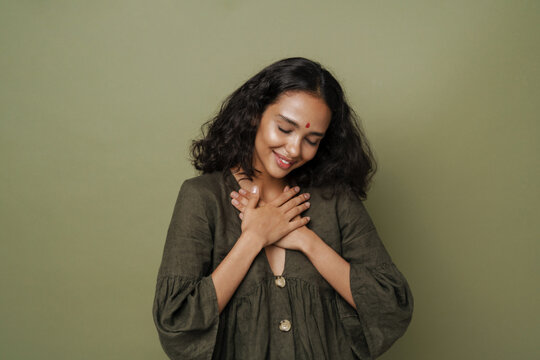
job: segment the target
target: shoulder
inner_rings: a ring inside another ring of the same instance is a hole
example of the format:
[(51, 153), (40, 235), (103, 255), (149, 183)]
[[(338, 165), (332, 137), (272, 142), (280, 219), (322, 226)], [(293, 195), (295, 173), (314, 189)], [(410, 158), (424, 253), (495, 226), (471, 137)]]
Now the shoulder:
[(318, 186), (308, 187), (304, 190), (310, 193), (313, 202), (316, 202), (327, 209), (327, 211), (332, 210), (339, 214), (340, 213), (345, 212), (352, 207), (363, 208), (363, 201), (354, 193), (350, 190), (331, 185), (326, 185), (324, 186)]
[(309, 187), (307, 191), (316, 196), (322, 201), (328, 204), (332, 204), (336, 206), (336, 210), (339, 210), (339, 207), (343, 207), (354, 206), (363, 207), (363, 200), (355, 193), (351, 190), (347, 188), (342, 188), (337, 186), (331, 185), (326, 185), (324, 186)]
[(213, 172), (210, 173), (199, 175), (185, 180), (182, 185), (182, 189), (185, 189), (185, 191), (191, 191), (202, 194), (209, 194), (214, 192), (222, 188), (223, 182), (223, 174), (220, 172)]
[(176, 212), (185, 212), (191, 214), (191, 216), (203, 216), (211, 220), (215, 218), (217, 210), (224, 197), (222, 193), (224, 186), (221, 177), (221, 173), (217, 172), (197, 176), (184, 180), (180, 188), (176, 204)]
[(374, 228), (374, 224), (364, 204), (364, 201), (356, 194), (349, 190), (338, 192), (336, 198), (336, 206), (339, 222), (342, 227), (353, 225), (359, 233), (365, 233), (372, 230)]
[(206, 207), (214, 207), (218, 203), (222, 203), (228, 200), (228, 189), (230, 185), (226, 184), (227, 179), (224, 173), (217, 170), (216, 172), (208, 173), (189, 178), (182, 183), (179, 196), (183, 201), (194, 202), (203, 202)]

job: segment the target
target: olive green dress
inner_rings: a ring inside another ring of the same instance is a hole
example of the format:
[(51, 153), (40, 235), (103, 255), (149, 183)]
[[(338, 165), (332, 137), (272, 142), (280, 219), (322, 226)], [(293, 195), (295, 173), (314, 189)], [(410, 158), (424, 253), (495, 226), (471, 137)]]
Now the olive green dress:
[(223, 311), (219, 314), (214, 285), (210, 275), (231, 249), (241, 234), (241, 223), (237, 211), (230, 202), (230, 192), (240, 188), (234, 176), (227, 170), (203, 175), (185, 181), (180, 190), (168, 232), (161, 265), (159, 271), (153, 308), (153, 315), (163, 350), (172, 359), (373, 359), (388, 349), (405, 331), (411, 319), (413, 299), (406, 280), (393, 263), (379, 238), (372, 222), (361, 201), (343, 191), (328, 199), (321, 188), (304, 188), (300, 190), (311, 194), (311, 207), (302, 215), (311, 217), (308, 227), (351, 264), (350, 283), (356, 311), (324, 279), (303, 253), (286, 249), (285, 266), (282, 276), (274, 276), (264, 251), (258, 254), (241, 284)]

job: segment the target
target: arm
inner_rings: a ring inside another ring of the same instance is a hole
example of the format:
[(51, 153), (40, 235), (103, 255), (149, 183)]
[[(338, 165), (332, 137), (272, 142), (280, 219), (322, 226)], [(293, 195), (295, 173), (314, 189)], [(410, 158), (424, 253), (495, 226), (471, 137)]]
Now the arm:
[[(350, 284), (350, 264), (345, 260), (329, 246), (314, 232), (305, 226), (302, 226), (287, 235), (275, 243), (274, 245), (289, 249), (302, 251), (325, 279), (352, 307), (356, 308), (352, 295)], [(248, 194), (244, 191), (240, 189), (239, 193), (234, 192), (230, 194), (233, 199), (232, 204), (242, 212), (238, 215), (243, 219), (243, 212), (248, 201)], [(284, 191), (288, 191), (289, 187), (285, 187)], [(306, 199), (310, 197), (308, 193)]]
[(307, 208), (303, 197), (296, 195), (299, 189), (291, 189), (263, 209), (256, 209), (258, 193), (254, 196), (246, 211), (246, 217), (242, 224), (242, 234), (231, 251), (212, 273), (213, 229), (214, 216), (208, 205), (216, 202), (204, 187), (188, 180), (182, 186), (176, 203), (168, 233), (157, 282), (153, 311), (154, 319), (163, 348), (171, 359), (193, 357), (194, 351), (202, 358), (211, 356), (215, 343), (220, 313), (229, 301), (247, 272), (253, 260), (262, 248), (308, 222), (310, 218), (300, 218), (290, 221)]
[(257, 254), (266, 246), (271, 244), (297, 228), (306, 225), (310, 218), (302, 218), (297, 215), (308, 208), (309, 203), (304, 203), (305, 199), (302, 195), (296, 196), (300, 188), (289, 189), (264, 207), (257, 208), (260, 194), (256, 185), (248, 203), (245, 208), (245, 214), (242, 224), (242, 234), (229, 253), (211, 275), (216, 291), (219, 313), (223, 310), (245, 276)]
[(207, 359), (211, 358), (215, 344), (219, 321), (219, 316), (215, 289), (209, 274), (212, 268), (213, 234), (213, 221), (214, 215), (210, 204), (214, 203), (209, 191), (193, 180), (188, 180), (181, 186), (167, 234), (161, 265), (158, 273), (153, 310), (153, 317), (163, 349), (170, 359)]
[[(388, 349), (405, 331), (411, 319), (413, 306), (413, 299), (406, 280), (393, 263), (382, 243), (368, 214), (361, 201), (350, 194), (340, 193), (337, 198), (336, 210), (342, 237), (342, 257), (338, 254), (311, 230), (304, 226), (290, 233), (274, 244), (286, 248), (302, 251), (322, 275), (340, 296), (338, 300), (338, 308), (343, 326), (350, 338), (353, 351), (360, 358), (369, 358), (378, 356)], [(237, 209), (242, 211), (245, 200), (237, 194), (230, 194), (234, 199), (238, 199)]]
[(345, 331), (349, 338), (352, 350), (360, 358), (375, 358), (387, 350), (406, 330), (411, 320), (413, 305), (413, 299), (406, 280), (393, 263), (381, 241), (370, 218), (361, 201), (351, 194), (343, 192), (336, 196), (336, 210), (342, 242), (341, 257), (312, 231), (304, 227), (295, 230), (275, 244), (279, 246), (300, 250), (306, 255), (319, 272), (338, 293), (337, 300), (339, 315)]
[(304, 253), (321, 275), (336, 291), (349, 304), (356, 309), (356, 305), (353, 298), (350, 285), (350, 264), (337, 253), (320, 238), (317, 234), (306, 227), (297, 230), (295, 236), (307, 236), (306, 240), (300, 240), (300, 250)]
[(411, 320), (413, 308), (413, 298), (406, 279), (396, 267), (379, 237), (374, 225), (361, 200), (346, 192), (341, 192), (337, 197), (336, 208), (342, 240), (342, 257), (350, 263), (350, 286), (356, 309), (344, 304), (338, 306), (343, 326), (350, 339), (353, 351), (359, 357), (377, 357), (387, 350), (397, 339), (403, 335)]
[(248, 271), (254, 259), (261, 250), (262, 246), (263, 240), (254, 235), (247, 233), (242, 233), (239, 239), (228, 254), (214, 271), (211, 276), (216, 292), (219, 312), (221, 313), (233, 295)]

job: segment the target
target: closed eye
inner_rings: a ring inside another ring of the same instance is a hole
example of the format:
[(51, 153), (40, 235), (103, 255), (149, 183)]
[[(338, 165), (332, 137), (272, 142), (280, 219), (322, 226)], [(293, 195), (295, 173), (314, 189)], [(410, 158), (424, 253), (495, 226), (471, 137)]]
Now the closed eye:
[(278, 129), (282, 132), (288, 134), (292, 132), (292, 130), (286, 130), (278, 126)]
[[(315, 142), (311, 141), (307, 138), (306, 137), (306, 142), (312, 146), (317, 146), (318, 142), (316, 140)], [(292, 132), (292, 130), (287, 130), (282, 128), (278, 126), (278, 129), (282, 132), (286, 134), (288, 134)]]

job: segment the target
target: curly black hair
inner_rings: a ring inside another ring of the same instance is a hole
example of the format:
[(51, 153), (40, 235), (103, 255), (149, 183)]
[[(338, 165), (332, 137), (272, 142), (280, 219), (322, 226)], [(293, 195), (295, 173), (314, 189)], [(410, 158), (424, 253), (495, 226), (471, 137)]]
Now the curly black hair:
[(292, 171), (287, 176), (287, 181), (302, 186), (320, 186), (345, 187), (362, 199), (366, 198), (369, 184), (376, 170), (376, 165), (371, 149), (354, 113), (348, 104), (341, 86), (331, 73), (316, 62), (300, 57), (282, 59), (268, 66), (248, 80), (225, 100), (216, 116), (202, 126), (202, 137), (192, 142), (190, 151), (193, 166), (202, 173), (226, 170), (240, 165), (245, 176), (251, 179), (257, 171), (253, 166), (252, 160), (255, 138), (262, 115), (266, 108), (275, 102), (282, 93), (294, 91), (303, 91), (319, 97), (325, 101), (332, 114), (330, 124), (314, 158), (303, 166)]

